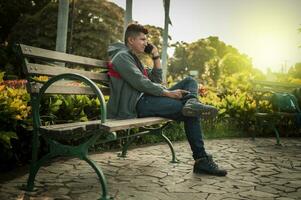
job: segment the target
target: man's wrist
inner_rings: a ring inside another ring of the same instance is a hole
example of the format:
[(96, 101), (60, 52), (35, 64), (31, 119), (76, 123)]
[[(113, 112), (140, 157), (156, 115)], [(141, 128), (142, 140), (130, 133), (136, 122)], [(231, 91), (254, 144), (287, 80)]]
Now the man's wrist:
[(159, 52), (157, 51), (153, 51), (151, 54), (152, 58), (153, 57), (159, 56)]
[(164, 89), (162, 93), (162, 97), (163, 96), (167, 97), (169, 93), (169, 90)]
[(156, 60), (160, 58), (160, 55), (153, 55), (152, 58), (154, 60)]

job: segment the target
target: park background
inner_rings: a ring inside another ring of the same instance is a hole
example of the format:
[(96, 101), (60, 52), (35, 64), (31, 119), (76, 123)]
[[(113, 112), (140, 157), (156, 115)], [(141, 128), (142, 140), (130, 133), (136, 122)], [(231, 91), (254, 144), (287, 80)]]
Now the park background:
[[(216, 106), (219, 110), (218, 118), (212, 121), (201, 121), (206, 138), (248, 137), (254, 133), (258, 136), (270, 136), (273, 131), (268, 130), (255, 131), (255, 102), (252, 90), (251, 80), (266, 80), (287, 83), (301, 84), (301, 60), (300, 45), (301, 31), (300, 12), (296, 12), (301, 2), (291, 0), (263, 1), (266, 7), (262, 5), (256, 5), (256, 1), (242, 1), (248, 12), (236, 7), (239, 11), (235, 17), (242, 21), (253, 13), (256, 18), (253, 23), (245, 23), (245, 27), (256, 27), (260, 30), (268, 30), (262, 33), (264, 37), (260, 37), (260, 31), (246, 32), (246, 28), (227, 22), (223, 12), (230, 13), (236, 1), (224, 1), (217, 7), (208, 4), (204, 7), (211, 16), (207, 18), (198, 16), (190, 16), (189, 12), (197, 12), (200, 6), (196, 3), (209, 1), (188, 1), (184, 4), (177, 4), (180, 12), (173, 14), (173, 1), (171, 1), (170, 17), (172, 23), (169, 41), (169, 51), (167, 75), (167, 84), (171, 85), (186, 76), (193, 74), (200, 84), (200, 100), (205, 103)], [(11, 0), (1, 2), (0, 11), (0, 111), (0, 160), (1, 170), (8, 170), (20, 165), (28, 164), (30, 158), (32, 129), (30, 100), (25, 88), (26, 83), (22, 70), (22, 63), (16, 52), (15, 44), (21, 43), (48, 49), (55, 49), (57, 23), (58, 1), (54, 0), (26, 1)], [(75, 0), (70, 3), (67, 49), (68, 53), (102, 59), (107, 58), (107, 48), (109, 44), (122, 40), (124, 21), (124, 5), (121, 1), (89, 0), (85, 1)], [(48, 113), (43, 123), (48, 124), (70, 121), (84, 121), (98, 116), (94, 108), (100, 104), (96, 99), (86, 96), (67, 96), (57, 95), (45, 100), (43, 113)], [(137, 7), (134, 1), (134, 19), (145, 24), (150, 31), (149, 40), (162, 51), (163, 29), (160, 23), (165, 20), (156, 14), (163, 13), (163, 1), (137, 1)], [(229, 34), (238, 40), (240, 38), (250, 39), (254, 37), (258, 38), (258, 45), (254, 42), (248, 41), (252, 46), (254, 54), (242, 45), (243, 41), (237, 43), (222, 35), (229, 30)], [(185, 138), (181, 125), (176, 125), (169, 129), (167, 135), (173, 140), (181, 140)], [(283, 125), (285, 130), (280, 136), (300, 136), (299, 131), (294, 124), (288, 123)], [(138, 144), (160, 142), (156, 137), (147, 136), (137, 141)], [(92, 150), (98, 151), (104, 149), (119, 147), (118, 143), (96, 146)], [(177, 28), (181, 27), (180, 35), (193, 35), (192, 39), (185, 39), (175, 35), (172, 27)], [(142, 59), (147, 66), (152, 66), (152, 61), (147, 55), (142, 55)], [(264, 24), (267, 18), (272, 18), (273, 24)], [(153, 19), (155, 23), (143, 21), (145, 17)], [(265, 110), (272, 110), (271, 105), (265, 104)], [(197, 10), (183, 10), (189, 5)], [(183, 18), (187, 16), (186, 20), (174, 19), (175, 15)], [(275, 10), (283, 11), (283, 15), (279, 16)], [(43, 81), (48, 77), (38, 77)], [(256, 14), (257, 8), (261, 14)], [(212, 29), (217, 31), (205, 32)], [(224, 27), (220, 31), (217, 27)]]

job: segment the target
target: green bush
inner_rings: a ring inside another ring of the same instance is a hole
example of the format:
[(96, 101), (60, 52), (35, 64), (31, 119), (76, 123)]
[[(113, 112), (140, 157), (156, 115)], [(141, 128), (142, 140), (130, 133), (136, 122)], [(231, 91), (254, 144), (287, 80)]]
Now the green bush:
[(88, 121), (88, 119), (97, 119), (100, 114), (100, 103), (98, 99), (93, 97), (90, 97), (86, 95), (54, 95), (50, 97), (45, 97), (42, 102), (41, 118), (43, 119), (43, 124), (49, 124), (64, 123), (80, 121)]
[(251, 85), (250, 81), (251, 75), (247, 72), (242, 72), (240, 73), (236, 73), (232, 75), (224, 76), (221, 77), (216, 88), (209, 87), (206, 96), (201, 97), (201, 101), (206, 104), (209, 104), (215, 106), (219, 109), (219, 113), (218, 118), (224, 126), (234, 126), (231, 124), (226, 125), (228, 120), (234, 121), (237, 129), (243, 131), (248, 131), (250, 127), (254, 124), (255, 120), (254, 118), (254, 114), (256, 106), (254, 98), (251, 92)]
[(31, 109), (28, 104), (29, 100), (29, 96), (26, 92), (24, 85), (25, 81), (23, 80), (7, 81), (3, 81), (4, 72), (1, 72), (0, 75), (0, 162), (1, 164), (0, 169), (9, 167), (6, 165), (16, 162), (17, 157), (16, 152), (12, 143), (13, 141), (17, 141), (19, 138), (19, 134), (20, 126), (26, 126), (28, 118), (30, 114)]

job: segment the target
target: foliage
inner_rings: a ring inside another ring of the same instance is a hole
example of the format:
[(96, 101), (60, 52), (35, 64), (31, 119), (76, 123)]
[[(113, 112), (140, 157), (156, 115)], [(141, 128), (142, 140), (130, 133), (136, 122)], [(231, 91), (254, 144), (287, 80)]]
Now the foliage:
[(224, 75), (229, 75), (243, 71), (250, 71), (252, 67), (252, 65), (249, 59), (244, 55), (240, 55), (236, 54), (228, 53), (220, 60), (220, 66), (222, 71)]
[[(105, 59), (107, 55), (107, 48), (110, 43), (122, 40), (123, 28), (123, 16), (124, 10), (116, 5), (114, 3), (102, 0), (86, 1), (74, 0), (74, 9), (70, 8), (70, 12), (68, 32), (67, 51), (70, 53), (78, 55), (101, 59)], [(18, 60), (13, 50), (15, 43), (21, 43), (43, 48), (48, 49), (55, 49), (57, 23), (58, 5), (58, 1), (51, 1), (44, 7), (33, 14), (22, 16), (17, 24), (13, 28), (9, 37), (7, 46), (5, 50), (7, 56), (3, 58), (7, 66), (5, 70), (10, 73), (21, 75), (21, 61)], [(71, 3), (69, 7), (73, 7)]]
[(297, 63), (292, 67), (289, 69), (288, 74), (289, 76), (295, 79), (301, 79), (301, 62), (300, 62), (298, 63)]
[[(24, 80), (16, 81), (3, 81), (4, 72), (0, 73), (0, 151), (0, 163), (5, 163), (0, 166), (0, 169), (7, 167), (8, 166), (4, 166), (7, 162), (10, 163), (17, 157), (13, 153), (13, 146), (12, 142), (19, 139), (18, 130), (18, 126), (26, 125), (26, 121), (30, 113), (31, 109), (28, 104), (29, 100), (29, 96), (26, 92), (24, 85)], [(24, 149), (21, 150), (24, 151)]]
[(18, 81), (22, 83), (21, 84), (16, 81), (12, 82), (8, 82), (9, 84), (14, 86), (15, 87), (19, 85), (23, 86), (19, 88), (15, 88), (5, 85), (3, 82), (3, 80), (1, 80), (0, 89), (0, 116), (1, 126), (1, 130), (11, 130), (11, 126), (15, 127), (17, 121), (20, 120), (25, 120), (28, 116), (31, 109), (28, 105), (29, 99), (29, 95), (27, 94), (23, 83), (25, 81)]
[(97, 119), (100, 114), (100, 109), (95, 109), (100, 107), (100, 101), (96, 98), (92, 98), (86, 95), (55, 95), (45, 98), (42, 102), (42, 106), (41, 115), (44, 124), (48, 124), (63, 123), (78, 121), (86, 121), (89, 119)]
[(208, 44), (208, 40), (204, 39), (201, 39), (188, 45), (187, 49), (189, 53), (188, 56), (188, 69), (193, 70), (198, 70), (199, 72), (199, 74), (203, 74), (205, 70), (205, 68), (204, 66), (206, 62), (217, 55), (217, 53), (216, 49), (212, 47)]
[[(0, 70), (3, 70), (7, 72), (6, 75), (9, 76), (14, 74), (20, 76), (21, 68), (17, 61), (16, 63), (16, 58), (15, 54), (9, 46), (8, 40), (11, 37), (13, 28), (19, 20), (23, 18), (28, 15), (32, 15), (41, 9), (48, 3), (52, 0), (25, 0), (21, 1), (17, 0), (1, 0), (0, 3)], [(25, 29), (20, 31), (22, 32), (28, 29)]]
[(175, 49), (173, 57), (170, 59), (170, 63), (168, 67), (168, 72), (175, 77), (184, 73), (185, 72), (185, 68), (188, 67), (188, 57), (187, 59), (188, 54), (187, 49), (188, 43), (186, 43), (182, 41), (183, 42), (178, 42), (172, 45)]
[(124, 10), (111, 2), (101, 0), (89, 1), (83, 1), (77, 0), (76, 2), (74, 14), (74, 27), (71, 44), (69, 44), (69, 49), (72, 49), (71, 53), (78, 55), (86, 56), (96, 58), (102, 59), (106, 58), (107, 53), (106, 52), (108, 45), (111, 43), (122, 40), (123, 34), (123, 20)]
[(23, 1), (15, 0), (2, 0), (0, 4), (0, 44), (2, 44), (6, 41), (8, 37), (11, 32), (12, 27), (17, 23), (19, 19), (25, 15), (32, 14), (36, 13), (38, 11), (51, 1), (52, 0), (21, 0)]
[(1, 131), (0, 129), (0, 143), (5, 147), (3, 148), (8, 149), (12, 148), (11, 141), (11, 139), (17, 139), (17, 136), (15, 132), (11, 131)]
[(199, 40), (195, 42), (189, 43), (182, 42), (178, 42), (174, 44), (175, 50), (173, 58), (171, 58), (169, 68), (168, 66), (169, 72), (174, 77), (187, 75), (188, 71), (193, 70), (198, 70), (199, 77), (204, 83), (216, 86), (218, 79), (219, 81), (220, 76), (225, 75), (246, 71), (252, 71), (252, 63), (250, 58), (243, 54), (240, 54), (238, 50), (231, 46), (226, 44), (218, 39), (218, 37), (207, 37), (209, 38)]
[(216, 106), (219, 110), (219, 119), (231, 120), (242, 130), (247, 130), (252, 122), (253, 116), (255, 109), (256, 104), (254, 99), (250, 91), (251, 87), (250, 81), (251, 75), (247, 72), (241, 72), (226, 76), (224, 75), (218, 80), (217, 89), (216, 91), (213, 87), (208, 87), (208, 92), (205, 97), (201, 97), (201, 101), (206, 104), (210, 104)]

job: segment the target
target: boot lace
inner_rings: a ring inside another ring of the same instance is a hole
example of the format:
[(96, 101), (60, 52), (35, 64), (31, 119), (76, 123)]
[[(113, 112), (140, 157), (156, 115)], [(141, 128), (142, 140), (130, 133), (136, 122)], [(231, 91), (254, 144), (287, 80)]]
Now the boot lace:
[(208, 157), (207, 160), (208, 158), (208, 165), (213, 168), (216, 169), (218, 169), (218, 165), (214, 162), (212, 158)]

